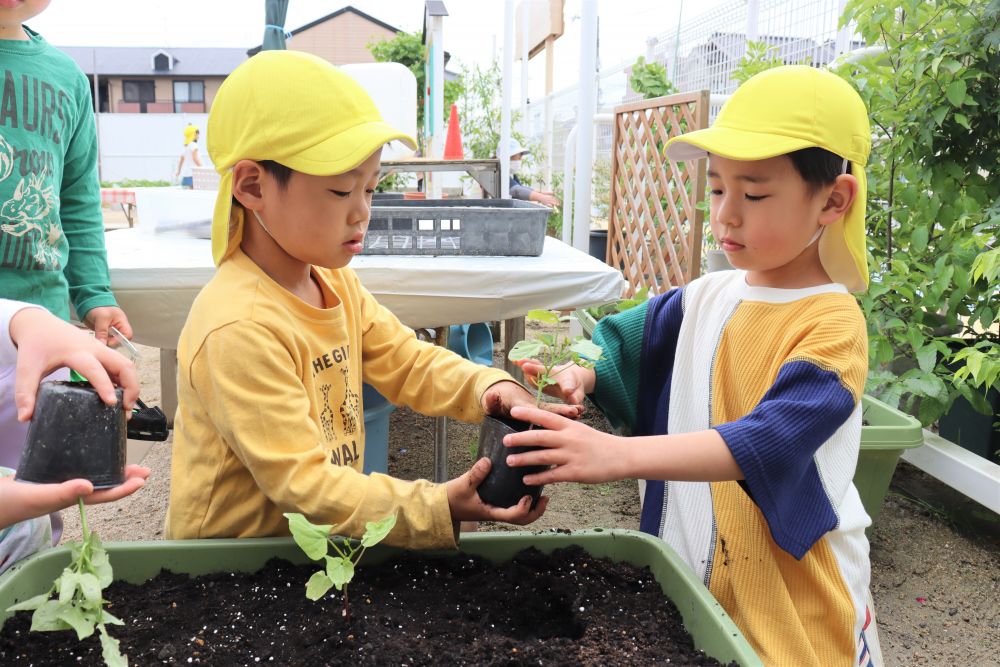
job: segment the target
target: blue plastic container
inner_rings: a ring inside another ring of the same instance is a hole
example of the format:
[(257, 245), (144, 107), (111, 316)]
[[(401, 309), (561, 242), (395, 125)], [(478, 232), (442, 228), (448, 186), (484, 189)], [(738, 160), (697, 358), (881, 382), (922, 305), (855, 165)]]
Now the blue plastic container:
[(479, 364), (489, 366), (493, 366), (493, 342), (492, 331), (487, 323), (473, 323), (469, 324), (453, 325), (449, 329), (448, 348), (464, 358)]
[(372, 472), (388, 473), (388, 446), (389, 418), (395, 406), (370, 385), (363, 383), (363, 409), (365, 428), (365, 454), (363, 471), (366, 475)]

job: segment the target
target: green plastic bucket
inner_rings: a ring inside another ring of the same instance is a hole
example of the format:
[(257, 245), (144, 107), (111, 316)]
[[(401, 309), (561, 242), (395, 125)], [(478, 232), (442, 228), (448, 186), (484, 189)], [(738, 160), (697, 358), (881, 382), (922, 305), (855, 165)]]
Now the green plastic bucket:
[(862, 426), (860, 453), (853, 483), (857, 488), (866, 511), (874, 523), (878, 516), (899, 458), (903, 450), (918, 447), (923, 444), (923, 434), (920, 421), (870, 396), (865, 395), (862, 402), (863, 418), (866, 424)]
[[(546, 554), (557, 548), (578, 545), (592, 555), (649, 567), (664, 593), (677, 606), (696, 647), (724, 663), (733, 661), (744, 667), (756, 667), (762, 664), (729, 616), (678, 555), (662, 540), (636, 531), (595, 529), (566, 533), (497, 532), (463, 535), (459, 549), (465, 553), (478, 555), (495, 562), (505, 562), (522, 550), (533, 546)], [(291, 538), (230, 539), (106, 543), (116, 580), (140, 583), (157, 575), (162, 568), (193, 575), (224, 571), (257, 571), (273, 556), (297, 563), (309, 562)], [(70, 560), (70, 552), (65, 546), (39, 553), (0, 576), (0, 628), (10, 615), (5, 609), (20, 601), (45, 592)], [(402, 550), (379, 545), (366, 552), (364, 563), (380, 562)], [(452, 551), (435, 551), (428, 555), (449, 556)]]

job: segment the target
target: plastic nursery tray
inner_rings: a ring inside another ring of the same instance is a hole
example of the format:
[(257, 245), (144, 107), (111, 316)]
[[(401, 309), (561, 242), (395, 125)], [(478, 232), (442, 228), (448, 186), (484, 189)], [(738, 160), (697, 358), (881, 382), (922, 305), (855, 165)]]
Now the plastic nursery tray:
[(430, 255), (537, 256), (542, 253), (547, 221), (551, 209), (531, 202), (505, 199), (447, 199), (401, 200), (376, 199), (373, 203), (370, 222), (365, 239), (363, 254), (380, 255)]

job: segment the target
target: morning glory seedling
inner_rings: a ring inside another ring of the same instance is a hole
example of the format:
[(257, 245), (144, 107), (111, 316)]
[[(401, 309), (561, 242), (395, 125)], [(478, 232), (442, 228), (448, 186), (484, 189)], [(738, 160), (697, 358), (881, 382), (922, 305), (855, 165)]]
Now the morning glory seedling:
[[(319, 600), (333, 587), (343, 591), (344, 608), (342, 614), (346, 619), (350, 620), (347, 585), (353, 579), (355, 568), (367, 548), (375, 545), (385, 538), (395, 525), (397, 518), (395, 514), (373, 522), (367, 522), (365, 532), (360, 541), (354, 544), (349, 538), (330, 535), (334, 525), (318, 525), (310, 523), (301, 513), (285, 513), (293, 537), (296, 543), (309, 558), (316, 561), (325, 560), (326, 565), (325, 569), (314, 573), (306, 585), (306, 595), (311, 601)], [(337, 556), (328, 556), (328, 548), (332, 548)]]
[[(596, 362), (602, 359), (602, 348), (582, 336), (571, 337), (558, 333), (554, 334), (540, 334), (536, 339), (518, 341), (509, 352), (508, 357), (511, 361), (530, 360), (538, 361), (545, 369), (536, 376), (536, 407), (540, 407), (545, 387), (558, 383), (556, 377), (564, 368), (555, 369), (571, 362), (584, 368), (593, 368)], [(529, 311), (525, 318), (556, 326), (563, 321), (568, 321), (570, 317), (560, 317), (558, 313), (544, 309)]]
[[(75, 630), (80, 641), (92, 635), (96, 627), (99, 631), (103, 659), (108, 667), (127, 667), (128, 661), (119, 650), (119, 642), (108, 634), (105, 624), (123, 625), (122, 621), (102, 608), (106, 602), (101, 593), (114, 579), (108, 556), (96, 534), (88, 530), (83, 500), (79, 499), (79, 506), (83, 538), (80, 543), (75, 542), (69, 543), (72, 561), (46, 593), (34, 597), (8, 608), (8, 612), (33, 610), (31, 631), (46, 631)], [(49, 599), (54, 593), (58, 595), (57, 599)]]

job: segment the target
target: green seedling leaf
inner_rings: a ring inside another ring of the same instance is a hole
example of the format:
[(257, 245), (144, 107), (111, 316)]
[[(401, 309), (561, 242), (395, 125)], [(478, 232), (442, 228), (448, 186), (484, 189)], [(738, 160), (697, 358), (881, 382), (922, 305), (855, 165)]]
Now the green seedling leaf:
[(77, 582), (78, 587), (85, 600), (98, 607), (102, 604), (102, 588), (97, 577), (93, 574), (87, 573), (79, 575)]
[(117, 625), (124, 625), (124, 621), (106, 611), (102, 610), (101, 615), (103, 624), (108, 625), (108, 624)]
[(559, 318), (558, 314), (552, 311), (543, 309), (530, 310), (525, 317), (527, 319), (555, 325), (559, 324)]
[(307, 583), (306, 588), (306, 595), (308, 599), (315, 601), (321, 598), (333, 587), (334, 583), (324, 572), (320, 571), (313, 574)]
[(105, 588), (111, 584), (113, 579), (113, 573), (107, 552), (102, 548), (93, 549), (90, 560), (91, 566), (101, 589)]
[(548, 386), (557, 384), (557, 380), (551, 377), (550, 378), (547, 374), (543, 374), (538, 376), (536, 380), (537, 389), (541, 390)]
[(393, 514), (375, 522), (366, 522), (366, 530), (361, 541), (361, 545), (366, 548), (372, 547), (380, 542), (389, 534), (396, 524), (397, 519), (397, 515)]
[(540, 357), (547, 347), (539, 340), (523, 340), (517, 342), (508, 353), (508, 358), (512, 361), (516, 361), (528, 359), (536, 359)]
[(45, 593), (33, 597), (7, 608), (6, 612), (27, 611), (34, 611), (43, 605), (49, 599), (49, 593)]
[(78, 640), (82, 640), (93, 634), (95, 626), (95, 620), (84, 613), (84, 611), (77, 607), (72, 605), (63, 605), (59, 612), (58, 618), (76, 631)]
[(311, 560), (320, 560), (327, 554), (327, 540), (333, 525), (316, 525), (311, 523), (301, 513), (285, 513), (284, 515), (288, 520), (291, 533), (295, 542)]
[(589, 340), (580, 338), (572, 343), (570, 349), (573, 353), (592, 361), (598, 361), (602, 359), (603, 349)]
[(348, 584), (353, 578), (355, 569), (352, 561), (348, 557), (326, 557), (327, 564), (326, 575), (332, 582), (338, 591)]
[(100, 640), (102, 648), (102, 657), (108, 667), (128, 667), (128, 662), (126, 657), (121, 654), (120, 650), (119, 641), (110, 636), (102, 626), (100, 633)]
[(63, 607), (58, 600), (48, 600), (36, 610), (32, 617), (31, 631), (57, 631), (71, 629), (61, 618), (61, 612)]
[(59, 604), (64, 605), (69, 604), (74, 598), (79, 581), (80, 575), (66, 568), (63, 572), (58, 582), (59, 594)]

